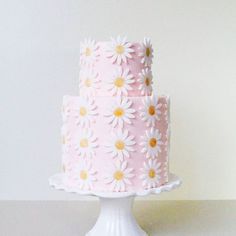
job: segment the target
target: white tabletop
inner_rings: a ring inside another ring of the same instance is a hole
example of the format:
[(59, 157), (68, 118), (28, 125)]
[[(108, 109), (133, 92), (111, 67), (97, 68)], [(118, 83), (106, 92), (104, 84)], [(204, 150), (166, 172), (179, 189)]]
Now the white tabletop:
[[(215, 236), (236, 236), (236, 201), (142, 201), (136, 200), (134, 206), (134, 213), (142, 228), (151, 236), (179, 235), (183, 236), (187, 235), (208, 236), (214, 235)], [(98, 201), (41, 201), (43, 202), (32, 201), (34, 202), (0, 201), (0, 236), (83, 236), (92, 227), (96, 220), (99, 210), (99, 206)]]

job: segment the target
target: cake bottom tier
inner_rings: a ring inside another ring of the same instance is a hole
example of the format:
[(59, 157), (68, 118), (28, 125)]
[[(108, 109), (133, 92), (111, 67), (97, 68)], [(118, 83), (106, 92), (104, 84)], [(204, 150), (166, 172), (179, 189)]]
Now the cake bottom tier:
[(164, 96), (159, 97), (153, 96), (142, 97), (98, 97), (88, 98), (76, 96), (64, 96), (63, 101), (62, 151), (63, 153), (62, 162), (63, 170), (65, 174), (64, 184), (71, 187), (77, 187), (83, 190), (114, 192), (137, 191), (158, 187), (168, 182), (168, 162), (170, 130), (169, 125), (169, 98)]

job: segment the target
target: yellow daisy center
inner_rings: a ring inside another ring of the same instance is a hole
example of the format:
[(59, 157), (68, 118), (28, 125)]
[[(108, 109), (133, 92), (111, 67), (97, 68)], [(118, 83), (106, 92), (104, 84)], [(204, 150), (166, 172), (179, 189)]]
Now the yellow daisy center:
[(150, 178), (155, 178), (156, 174), (156, 173), (154, 169), (150, 169), (148, 174)]
[(153, 148), (156, 147), (157, 144), (157, 140), (155, 138), (151, 138), (149, 141), (149, 145)]
[(113, 116), (119, 117), (123, 116), (125, 112), (124, 111), (123, 109), (119, 107), (120, 108), (116, 108), (113, 113), (115, 115)]
[(91, 79), (87, 78), (87, 80), (86, 78), (84, 83), (86, 87), (91, 87), (92, 83)]
[(115, 147), (119, 150), (123, 150), (125, 146), (125, 144), (122, 140), (118, 140), (117, 142), (116, 140)]
[(124, 86), (125, 81), (124, 78), (120, 77), (117, 77), (114, 82), (115, 86), (119, 88)]
[(81, 139), (80, 142), (80, 147), (84, 148), (88, 147), (88, 139), (84, 138), (85, 139)]
[(80, 173), (80, 177), (82, 180), (86, 180), (88, 177), (88, 175), (86, 171), (84, 170), (83, 169)]
[(124, 176), (123, 172), (118, 170), (118, 171), (115, 172), (113, 177), (114, 177), (115, 180), (119, 181), (123, 179), (124, 177)]
[(148, 110), (148, 111), (151, 116), (155, 115), (155, 107), (152, 105), (151, 105)]
[(149, 47), (147, 47), (146, 50), (146, 56), (149, 57), (151, 53), (151, 51)]
[(124, 52), (124, 47), (121, 45), (117, 45), (115, 51), (116, 49), (116, 53), (119, 54), (123, 54)]
[(87, 47), (85, 50), (85, 55), (87, 56), (91, 56), (92, 51), (91, 50), (91, 49)]
[(147, 76), (145, 79), (145, 83), (147, 87), (148, 86), (150, 85), (150, 80)]
[(85, 116), (87, 113), (87, 109), (84, 107), (80, 107), (80, 108), (79, 112), (81, 116)]

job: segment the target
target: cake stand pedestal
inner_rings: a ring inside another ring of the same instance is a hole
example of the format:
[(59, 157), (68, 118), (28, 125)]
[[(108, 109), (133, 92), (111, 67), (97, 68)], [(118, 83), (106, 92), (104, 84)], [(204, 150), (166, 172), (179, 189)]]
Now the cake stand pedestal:
[(169, 177), (169, 182), (157, 188), (135, 192), (112, 193), (104, 192), (82, 191), (77, 188), (65, 186), (63, 183), (63, 174), (57, 174), (49, 178), (49, 184), (56, 189), (78, 194), (82, 195), (86, 195), (95, 196), (99, 197), (101, 206), (100, 214), (95, 225), (85, 236), (97, 236), (101, 235), (106, 236), (148, 236), (140, 227), (136, 221), (132, 213), (132, 209), (134, 198), (137, 196), (146, 196), (152, 194), (159, 194), (162, 192), (170, 191), (180, 186), (182, 181), (176, 176), (171, 173)]

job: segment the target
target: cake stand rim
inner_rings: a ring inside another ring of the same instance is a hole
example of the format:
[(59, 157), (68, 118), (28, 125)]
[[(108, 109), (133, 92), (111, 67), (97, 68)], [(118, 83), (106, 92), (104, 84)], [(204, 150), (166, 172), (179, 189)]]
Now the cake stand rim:
[(57, 190), (62, 190), (66, 192), (71, 193), (77, 194), (85, 196), (94, 196), (106, 198), (119, 198), (123, 197), (142, 196), (147, 196), (153, 194), (159, 194), (163, 192), (168, 192), (177, 188), (182, 184), (182, 180), (176, 175), (172, 173), (169, 173), (169, 181), (165, 184), (159, 187), (150, 189), (146, 189), (134, 192), (109, 192), (89, 191), (85, 191), (75, 187), (69, 187), (64, 185), (62, 180), (63, 180), (64, 173), (57, 173), (49, 178), (49, 185), (53, 187)]

